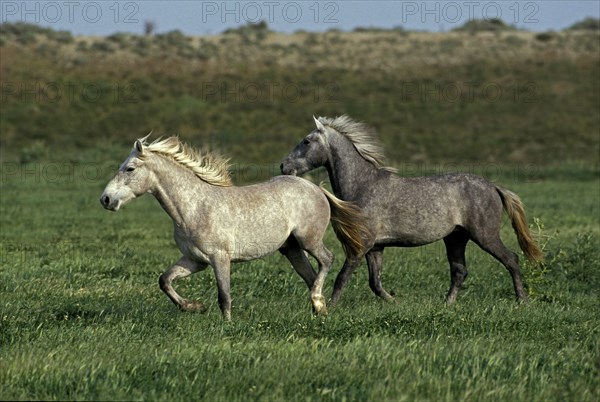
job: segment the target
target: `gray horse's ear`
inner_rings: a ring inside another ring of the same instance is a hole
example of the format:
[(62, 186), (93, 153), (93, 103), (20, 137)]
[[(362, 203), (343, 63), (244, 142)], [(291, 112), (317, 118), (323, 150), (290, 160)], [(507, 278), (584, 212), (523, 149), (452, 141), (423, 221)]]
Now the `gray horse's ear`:
[(318, 131), (319, 131), (323, 133), (325, 132), (325, 128), (323, 124), (313, 115), (313, 118), (315, 122)]

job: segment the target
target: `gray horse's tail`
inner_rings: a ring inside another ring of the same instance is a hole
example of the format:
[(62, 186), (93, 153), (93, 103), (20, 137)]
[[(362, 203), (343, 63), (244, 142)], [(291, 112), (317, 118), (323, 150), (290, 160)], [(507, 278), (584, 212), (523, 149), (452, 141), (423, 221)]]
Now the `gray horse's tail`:
[(518, 196), (509, 190), (498, 187), (495, 187), (500, 195), (505, 210), (510, 218), (518, 240), (519, 245), (524, 254), (530, 261), (539, 262), (543, 261), (543, 254), (539, 246), (530, 233), (524, 210), (524, 205)]
[(321, 184), (321, 189), (329, 202), (331, 211), (331, 220), (332, 226), (337, 237), (341, 243), (347, 258), (352, 259), (363, 256), (365, 252), (365, 240), (371, 236), (371, 232), (366, 225), (364, 216), (361, 211), (354, 203), (341, 200), (326, 190)]

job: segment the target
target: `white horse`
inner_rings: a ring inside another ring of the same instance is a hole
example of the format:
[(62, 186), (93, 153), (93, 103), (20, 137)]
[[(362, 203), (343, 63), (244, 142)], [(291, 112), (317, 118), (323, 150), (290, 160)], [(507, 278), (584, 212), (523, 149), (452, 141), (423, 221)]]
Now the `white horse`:
[[(181, 311), (203, 311), (202, 303), (185, 300), (173, 290), (172, 281), (205, 269), (209, 264), (213, 267), (218, 287), (218, 300), (224, 319), (231, 320), (230, 275), (230, 263), (256, 259), (279, 250), (290, 262), (309, 287), (314, 313), (326, 313), (325, 299), (322, 293), (324, 281), (332, 262), (332, 253), (324, 247), (322, 239), (330, 218), (335, 231), (343, 246), (347, 256), (355, 257), (363, 254), (362, 238), (367, 234), (360, 211), (352, 204), (338, 199), (323, 189), (301, 178), (285, 176), (276, 177), (267, 182), (243, 187), (232, 186), (227, 160), (211, 154), (204, 155), (173, 137), (148, 143), (145, 137), (137, 140), (129, 156), (106, 187), (100, 199), (104, 208), (115, 212), (130, 201), (148, 192), (154, 195), (165, 211), (173, 220), (175, 241), (183, 256), (159, 278), (160, 287)], [(319, 271), (316, 275), (304, 250), (317, 260)]]

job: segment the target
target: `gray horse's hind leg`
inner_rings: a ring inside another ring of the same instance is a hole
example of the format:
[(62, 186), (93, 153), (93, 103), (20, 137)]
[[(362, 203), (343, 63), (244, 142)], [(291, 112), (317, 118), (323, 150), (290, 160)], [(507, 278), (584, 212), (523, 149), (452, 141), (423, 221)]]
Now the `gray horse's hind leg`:
[(447, 256), (450, 265), (451, 279), (451, 285), (446, 300), (448, 304), (454, 303), (457, 297), (459, 291), (467, 275), (465, 256), (466, 243), (467, 244), (469, 240), (468, 234), (462, 230), (453, 232), (444, 238)]
[(312, 289), (317, 275), (313, 269), (311, 264), (303, 250), (300, 247), (296, 239), (292, 235), (290, 237), (284, 246), (279, 251), (289, 260), (296, 272), (300, 275), (307, 285), (309, 289)]
[(352, 275), (352, 274), (360, 262), (360, 259), (356, 258), (352, 260), (346, 259), (342, 268), (335, 280), (334, 287), (331, 300), (331, 305), (334, 306), (338, 303), (343, 289), (346, 285)]
[(369, 285), (371, 289), (377, 296), (382, 298), (387, 301), (394, 301), (394, 298), (388, 292), (383, 289), (381, 280), (381, 276), (383, 253), (383, 249), (372, 249), (366, 254), (366, 258), (369, 271)]
[(181, 311), (194, 312), (202, 312), (206, 310), (205, 306), (202, 303), (194, 301), (189, 301), (183, 298), (175, 292), (172, 286), (172, 281), (177, 279), (186, 277), (192, 274), (200, 271), (206, 268), (207, 264), (198, 264), (191, 261), (185, 257), (182, 257), (179, 261), (162, 274), (159, 279), (159, 285), (161, 289)]
[(513, 282), (515, 293), (518, 300), (523, 301), (527, 301), (528, 297), (523, 287), (518, 259), (517, 255), (506, 247), (498, 236), (486, 242), (477, 242), (480, 247), (485, 251), (489, 253), (504, 265), (511, 275)]

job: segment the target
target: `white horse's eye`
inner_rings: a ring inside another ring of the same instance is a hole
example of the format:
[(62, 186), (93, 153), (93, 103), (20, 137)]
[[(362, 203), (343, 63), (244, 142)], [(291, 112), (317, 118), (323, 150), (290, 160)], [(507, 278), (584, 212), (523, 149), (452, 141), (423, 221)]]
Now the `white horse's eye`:
[(131, 172), (135, 170), (135, 168), (133, 167), (130, 167), (126, 168), (127, 173), (128, 172)]

